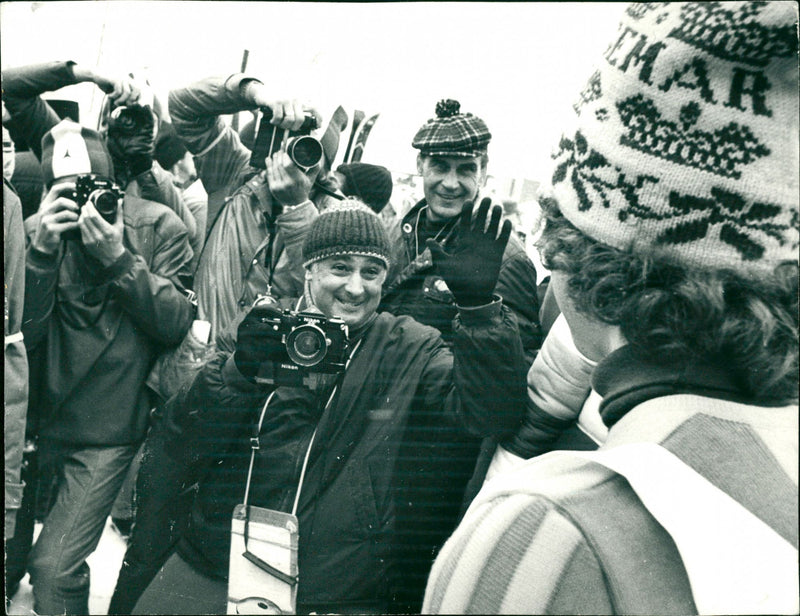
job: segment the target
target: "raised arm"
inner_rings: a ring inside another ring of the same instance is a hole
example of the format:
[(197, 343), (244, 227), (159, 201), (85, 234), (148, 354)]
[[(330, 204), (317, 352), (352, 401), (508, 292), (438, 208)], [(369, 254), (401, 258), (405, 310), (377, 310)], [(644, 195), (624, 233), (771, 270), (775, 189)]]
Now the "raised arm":
[(138, 97), (138, 91), (131, 81), (109, 77), (71, 61), (55, 61), (6, 69), (2, 73), (2, 100), (11, 116), (7, 126), (15, 142), (25, 142), (39, 159), (41, 158), (41, 140), (45, 133), (59, 122), (59, 117), (41, 97), (43, 93), (55, 91), (67, 86), (85, 82), (93, 82), (119, 105)]
[(455, 298), (459, 311), (454, 327), (452, 383), (456, 386), (452, 395), (457, 397), (461, 423), (476, 436), (484, 437), (491, 436), (500, 437), (512, 434), (519, 426), (524, 413), (526, 364), (515, 318), (497, 295), (493, 295), (505, 250), (511, 231), (511, 221), (501, 222), (502, 208), (495, 206), (489, 215), (491, 204), (490, 199), (483, 199), (473, 220), (471, 203), (465, 204), (459, 219), (461, 243), (456, 253), (447, 253), (435, 242), (429, 240), (428, 245), (438, 268)]
[(304, 120), (305, 107), (296, 101), (277, 96), (259, 80), (243, 74), (235, 74), (226, 78), (212, 77), (194, 83), (186, 87), (172, 90), (169, 95), (169, 111), (176, 131), (194, 156), (198, 173), (208, 193), (235, 188), (232, 183), (248, 165), (250, 152), (241, 142), (237, 133), (222, 120), (219, 116), (268, 106), (273, 112), (271, 123), (287, 130), (297, 130)]

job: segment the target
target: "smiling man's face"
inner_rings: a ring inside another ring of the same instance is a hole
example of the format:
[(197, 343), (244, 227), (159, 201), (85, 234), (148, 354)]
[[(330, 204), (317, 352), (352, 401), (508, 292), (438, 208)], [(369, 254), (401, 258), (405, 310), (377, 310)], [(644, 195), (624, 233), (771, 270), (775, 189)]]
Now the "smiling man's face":
[(388, 272), (383, 261), (374, 257), (350, 254), (329, 257), (310, 264), (310, 294), (315, 306), (327, 316), (341, 318), (353, 330), (366, 323), (376, 311), (380, 301), (382, 286)]
[(469, 200), (475, 200), (486, 179), (486, 171), (482, 156), (468, 157), (439, 156), (419, 155), (417, 162), (418, 172), (422, 175), (424, 195), (428, 206), (428, 219), (435, 222), (449, 220), (459, 215), (465, 202)]

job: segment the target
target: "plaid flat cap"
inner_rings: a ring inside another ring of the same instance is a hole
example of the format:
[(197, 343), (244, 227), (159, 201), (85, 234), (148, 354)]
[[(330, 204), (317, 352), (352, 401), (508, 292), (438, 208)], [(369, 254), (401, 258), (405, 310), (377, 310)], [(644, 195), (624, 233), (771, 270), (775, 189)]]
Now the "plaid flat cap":
[(417, 132), (411, 144), (423, 154), (430, 155), (465, 157), (472, 157), (486, 153), (488, 144), (491, 138), (491, 133), (483, 120), (469, 113), (460, 113), (460, 104), (456, 100), (447, 99), (436, 103), (436, 118), (428, 120)]

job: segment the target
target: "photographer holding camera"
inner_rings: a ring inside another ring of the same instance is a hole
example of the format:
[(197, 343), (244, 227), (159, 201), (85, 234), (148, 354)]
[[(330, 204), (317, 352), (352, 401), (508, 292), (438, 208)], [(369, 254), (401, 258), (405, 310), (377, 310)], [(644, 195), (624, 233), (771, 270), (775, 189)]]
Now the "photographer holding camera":
[[(231, 557), (231, 516), (247, 489), (251, 506), (289, 513), (297, 500), (299, 579), (296, 595), (298, 613), (390, 613), (409, 610), (404, 597), (414, 591), (418, 608), (427, 573), (438, 545), (428, 545), (422, 535), (404, 532), (430, 522), (415, 517), (417, 502), (408, 500), (422, 475), (438, 475), (427, 463), (433, 450), (448, 450), (454, 440), (508, 434), (520, 423), (517, 406), (525, 400), (525, 366), (516, 322), (493, 291), (510, 227), (486, 200), (472, 219), (472, 203), (465, 207), (460, 220), (465, 252), (450, 254), (434, 248), (435, 257), (460, 302), (452, 350), (435, 330), (406, 317), (376, 312), (390, 260), (390, 248), (381, 219), (361, 202), (347, 200), (320, 213), (304, 240), (305, 291), (301, 299), (260, 300), (217, 340), (217, 355), (202, 368), (196, 380), (162, 408), (162, 418), (148, 438), (142, 476), (151, 467), (153, 487), (164, 491), (165, 481), (176, 491), (199, 480), (187, 527), (176, 547), (136, 605), (134, 613), (225, 613), (226, 596), (240, 610), (248, 595), (234, 593), (237, 586), (266, 605), (274, 599), (239, 577), (251, 578), (238, 552)], [(487, 386), (475, 387), (469, 375), (478, 362), (494, 371)], [(137, 521), (125, 562), (145, 532)], [(142, 502), (139, 515), (164, 503)], [(439, 472), (438, 483), (447, 483), (448, 477)], [(121, 577), (116, 592), (126, 592)], [(247, 478), (253, 450), (252, 477)]]
[[(279, 99), (268, 87), (256, 79), (242, 74), (234, 74), (227, 78), (209, 78), (169, 92), (169, 109), (175, 130), (193, 156), (197, 173), (208, 193), (207, 238), (195, 277), (199, 317), (211, 322), (211, 341), (217, 337), (243, 308), (250, 306), (258, 295), (267, 294), (276, 297), (296, 297), (303, 292), (304, 275), (300, 253), (303, 237), (317, 214), (314, 199), (324, 195), (315, 185), (328, 170), (337, 149), (342, 123), (336, 115), (319, 142), (313, 139), (318, 160), (293, 160), (287, 151), (279, 149), (270, 155), (268, 126), (278, 132), (307, 133), (322, 121), (314, 109), (305, 107), (296, 101)], [(237, 132), (218, 116), (258, 108), (272, 117), (262, 122), (252, 151), (243, 145)]]
[[(93, 83), (108, 96), (101, 114), (100, 133), (112, 157), (114, 171), (110, 176), (128, 195), (164, 204), (177, 214), (189, 232), (189, 239), (193, 252), (198, 252), (202, 246), (203, 230), (197, 228), (194, 216), (184, 202), (178, 189), (173, 186), (170, 175), (154, 161), (154, 142), (157, 132), (157, 103), (149, 86), (128, 77), (116, 78), (71, 61), (56, 61), (6, 69), (2, 73), (3, 101), (11, 116), (8, 127), (14, 140), (28, 144), (37, 159), (41, 160), (41, 141), (43, 136), (59, 122), (59, 116), (40, 95), (79, 83)], [(191, 277), (185, 277), (186, 285)]]
[[(193, 306), (179, 289), (178, 277), (187, 270), (192, 255), (184, 224), (164, 205), (123, 194), (113, 183), (113, 163), (100, 134), (66, 119), (44, 134), (40, 151), (47, 192), (38, 212), (24, 222), (28, 238), (25, 297), (22, 329), (30, 356), (31, 376), (29, 421), (37, 421), (39, 466), (52, 465), (59, 480), (56, 495), (28, 561), (36, 613), (88, 614), (89, 572), (85, 559), (96, 548), (111, 508), (130, 463), (145, 436), (152, 400), (144, 381), (159, 351), (178, 343), (187, 332), (193, 317)], [(31, 535), (26, 545), (16, 545), (22, 552), (30, 548)], [(35, 498), (36, 493), (26, 490), (23, 499)]]

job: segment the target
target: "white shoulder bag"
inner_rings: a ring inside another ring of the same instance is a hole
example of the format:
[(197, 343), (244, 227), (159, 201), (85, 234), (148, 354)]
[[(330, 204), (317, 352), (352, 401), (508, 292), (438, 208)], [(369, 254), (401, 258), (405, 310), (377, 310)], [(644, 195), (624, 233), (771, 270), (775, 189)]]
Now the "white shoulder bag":
[(227, 614), (296, 614), (297, 585), (299, 581), (298, 552), (299, 524), (296, 514), (303, 482), (316, 431), (312, 435), (305, 456), (291, 514), (248, 504), (255, 454), (259, 447), (258, 435), (269, 403), (274, 395), (274, 390), (264, 405), (254, 435), (251, 439), (251, 455), (243, 503), (236, 506), (232, 518), (230, 560), (229, 566)]

